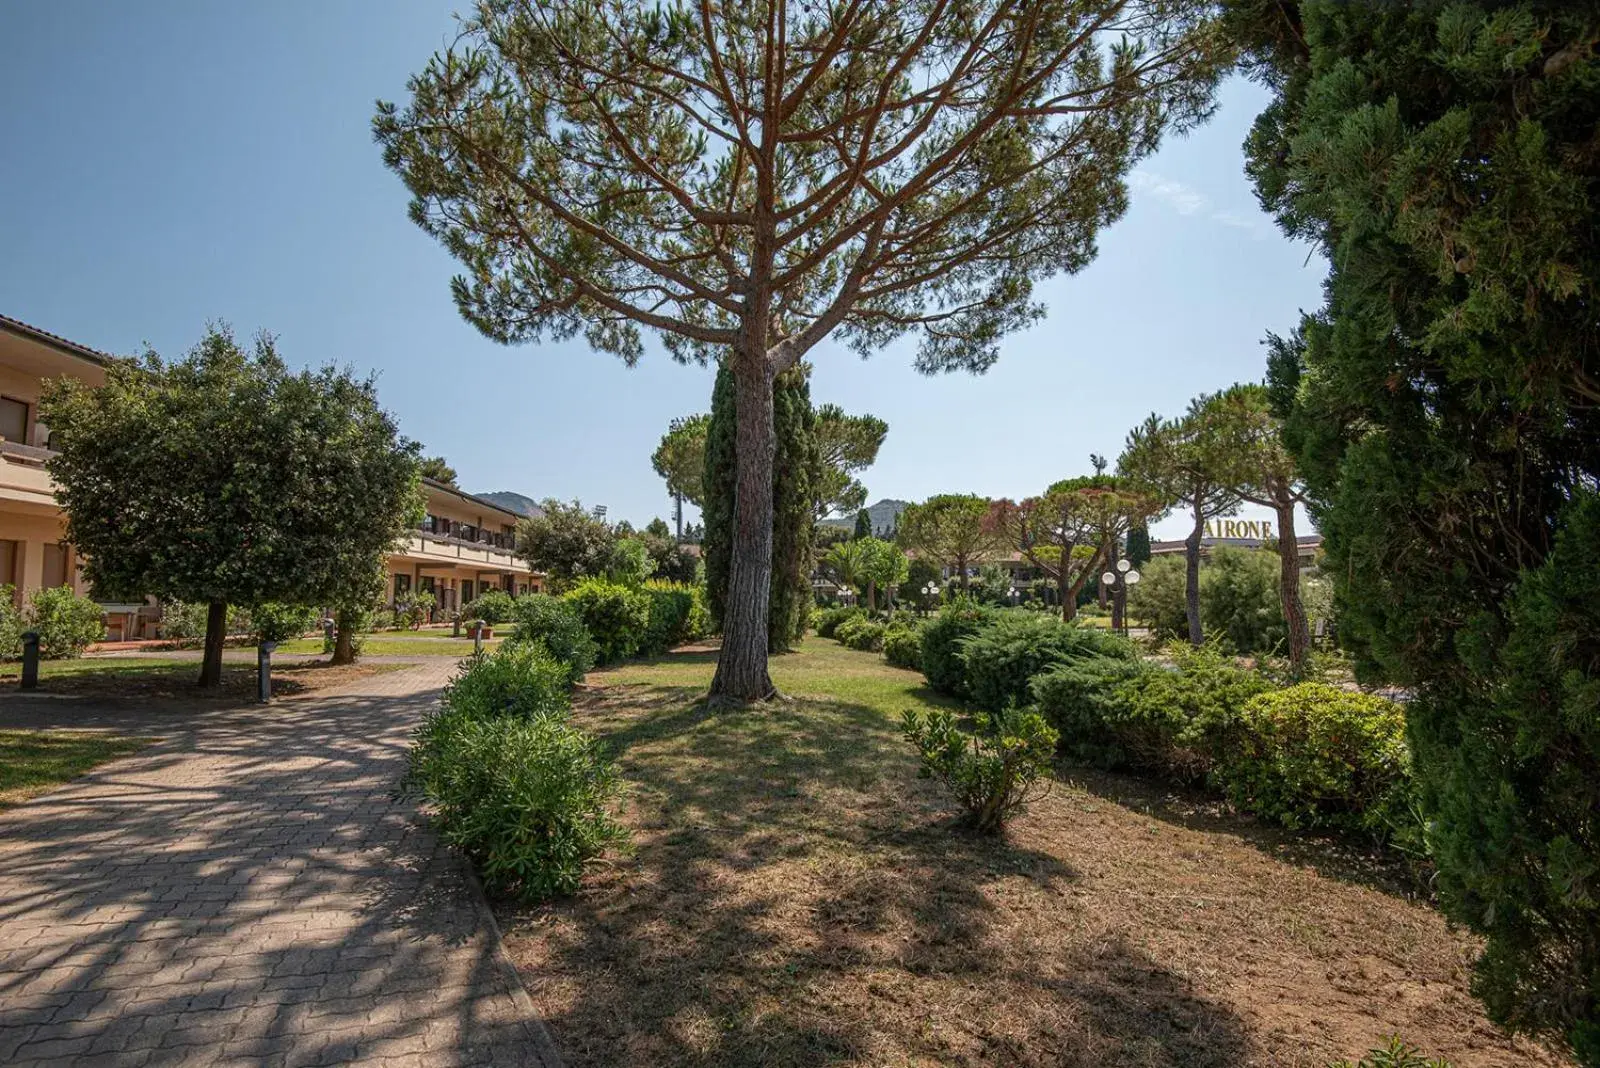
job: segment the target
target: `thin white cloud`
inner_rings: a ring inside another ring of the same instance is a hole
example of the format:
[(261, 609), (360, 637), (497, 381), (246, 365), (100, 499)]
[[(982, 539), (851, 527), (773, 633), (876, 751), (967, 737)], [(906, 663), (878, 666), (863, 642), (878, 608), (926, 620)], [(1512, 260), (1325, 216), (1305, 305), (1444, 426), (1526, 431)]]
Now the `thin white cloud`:
[(1206, 195), (1182, 182), (1140, 168), (1130, 173), (1128, 183), (1136, 192), (1145, 194), (1164, 203), (1183, 216), (1203, 215), (1218, 224), (1243, 231), (1258, 239), (1268, 236), (1269, 230), (1262, 218), (1214, 207)]

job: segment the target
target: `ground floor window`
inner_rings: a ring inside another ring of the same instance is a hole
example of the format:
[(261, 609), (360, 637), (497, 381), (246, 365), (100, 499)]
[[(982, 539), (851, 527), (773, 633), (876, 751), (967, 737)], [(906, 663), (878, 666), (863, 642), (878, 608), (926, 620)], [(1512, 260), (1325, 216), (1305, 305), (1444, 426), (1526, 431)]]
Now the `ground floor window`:
[(474, 583), (470, 580), (463, 580), (461, 584), (461, 598), (463, 604), (472, 603), (474, 592)]
[(394, 596), (396, 601), (405, 600), (409, 594), (411, 589), (411, 576), (406, 574), (396, 574), (394, 577)]

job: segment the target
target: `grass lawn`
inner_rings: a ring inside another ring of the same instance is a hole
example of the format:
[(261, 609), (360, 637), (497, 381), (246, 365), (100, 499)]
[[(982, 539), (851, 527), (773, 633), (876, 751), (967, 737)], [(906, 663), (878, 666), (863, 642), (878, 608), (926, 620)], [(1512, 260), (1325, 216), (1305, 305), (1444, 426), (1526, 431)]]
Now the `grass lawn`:
[(135, 752), (155, 740), (147, 738), (132, 738), (87, 731), (48, 731), (0, 730), (0, 810), (10, 807), (82, 774), (97, 765)]
[(1333, 1058), (1360, 1054), (1394, 1032), (1463, 1068), (1561, 1063), (1524, 1041), (1514, 1045), (1489, 1026), (1466, 988), (1473, 946), (1346, 844), (1310, 842), (1132, 779), (1061, 768), (1063, 781), (1000, 839), (980, 839), (951, 826), (953, 814), (939, 785), (921, 779), (896, 724), (901, 709), (934, 702), (918, 674), (889, 667), (878, 657), (812, 637), (800, 652), (774, 659), (775, 682), (795, 700), (760, 709), (710, 714), (700, 704), (716, 654), (703, 648), (591, 675), (573, 715), (613, 747), (631, 791), (625, 815), (636, 849), (595, 869), (577, 898), (534, 910), (500, 906), (510, 951), (571, 1065), (1054, 1065), (1132, 1068), (1322, 1067)]
[[(41, 660), (39, 691), (89, 697), (234, 701), (253, 699), (256, 693), (256, 669), (253, 662), (224, 661), (222, 685), (214, 691), (200, 691), (194, 686), (200, 669), (198, 659), (96, 656), (67, 660)], [(310, 694), (366, 676), (407, 668), (411, 664), (359, 662), (350, 666), (333, 667), (323, 662), (275, 663), (272, 672), (274, 697)], [(18, 693), (21, 667), (19, 662), (0, 663), (0, 695)]]

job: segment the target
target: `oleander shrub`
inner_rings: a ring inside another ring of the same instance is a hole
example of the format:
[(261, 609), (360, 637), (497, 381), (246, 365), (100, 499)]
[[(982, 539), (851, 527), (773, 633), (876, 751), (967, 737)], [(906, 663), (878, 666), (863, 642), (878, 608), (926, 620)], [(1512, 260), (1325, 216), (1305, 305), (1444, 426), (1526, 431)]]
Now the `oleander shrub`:
[(886, 662), (893, 666), (914, 670), (921, 670), (921, 651), (922, 639), (920, 626), (914, 623), (895, 621), (887, 627), (883, 636), (882, 649)]
[(418, 630), (437, 607), (437, 598), (430, 590), (415, 590), (397, 601), (395, 610), (397, 625), (404, 629)]
[(470, 858), (489, 892), (531, 903), (575, 892), (586, 868), (608, 849), (625, 845), (628, 834), (611, 812), (621, 796), (621, 779), (597, 742), (569, 722), (563, 669), (531, 642), (473, 659), (447, 690), (440, 708), (428, 715), (415, 733), (402, 792), (426, 801), (443, 840)]
[(1227, 754), (1239, 738), (1242, 711), (1247, 702), (1273, 688), (1271, 682), (1259, 673), (1238, 666), (1212, 645), (1196, 649), (1184, 645), (1173, 652), (1174, 668), (1145, 671), (1118, 687), (1109, 725), (1118, 763), (1163, 772), (1185, 783), (1204, 779)]
[(1137, 653), (1131, 642), (1103, 630), (1066, 623), (1053, 616), (1024, 611), (1001, 612), (989, 622), (958, 642), (964, 695), (981, 708), (993, 712), (1012, 704), (1026, 704), (1031, 698), (1030, 684), (1033, 678), (1049, 667), (1091, 657), (1134, 659)]
[(516, 599), (504, 590), (491, 588), (479, 594), (477, 598), (462, 608), (462, 619), (478, 619), (492, 626), (500, 625), (511, 621), (514, 615)]
[(1384, 1047), (1372, 1049), (1359, 1061), (1340, 1060), (1329, 1064), (1327, 1068), (1451, 1068), (1450, 1063), (1441, 1058), (1426, 1058), (1419, 1049), (1409, 1046), (1396, 1037), (1391, 1039)]
[(8, 584), (0, 584), (0, 659), (15, 659), (21, 656), (22, 615), (15, 606), (15, 587)]
[(563, 599), (543, 594), (531, 594), (516, 599), (513, 611), (514, 626), (507, 645), (535, 644), (565, 667), (568, 684), (574, 684), (594, 667), (599, 655), (599, 649), (586, 627), (576, 605)]
[(998, 610), (958, 596), (946, 604), (936, 617), (922, 628), (921, 669), (934, 691), (961, 698), (966, 695), (964, 666), (961, 659), (961, 643), (994, 621), (999, 615)]
[(660, 580), (651, 580), (644, 583), (642, 590), (649, 600), (649, 620), (638, 651), (645, 655), (654, 655), (704, 636), (709, 626), (709, 614), (701, 588), (694, 585)]
[(642, 646), (650, 620), (651, 598), (642, 590), (597, 578), (590, 578), (581, 581), (562, 596), (565, 601), (575, 607), (585, 627), (597, 646), (598, 663), (603, 665), (619, 662), (633, 656)]
[(1061, 752), (1078, 761), (1112, 768), (1128, 761), (1117, 731), (1125, 709), (1124, 685), (1155, 669), (1138, 658), (1091, 656), (1051, 666), (1032, 678), (1030, 688), (1035, 708), (1059, 731)]
[(93, 599), (79, 596), (69, 587), (41, 588), (33, 593), (22, 620), (22, 630), (34, 630), (39, 634), (40, 657), (53, 659), (75, 658), (81, 655), (87, 646), (103, 637), (102, 609)]
[(849, 620), (865, 616), (865, 611), (859, 607), (843, 606), (826, 609), (814, 615), (817, 636), (824, 638), (835, 638), (837, 629), (840, 625)]
[[(199, 641), (204, 638), (207, 624), (208, 605), (202, 602), (192, 602), (173, 599), (161, 601), (160, 633), (163, 638), (177, 642)], [(240, 606), (230, 605), (227, 611), (225, 630), (229, 635), (250, 632), (252, 624), (248, 610)]]
[(951, 713), (939, 709), (923, 714), (907, 709), (902, 718), (902, 732), (920, 755), (919, 777), (937, 779), (945, 784), (965, 813), (966, 823), (983, 834), (1001, 833), (1007, 820), (1048, 791), (1050, 766), (1058, 740), (1056, 732), (1038, 713), (1010, 708), (992, 715), (979, 713), (974, 733), (962, 730)]
[(568, 665), (551, 656), (540, 642), (509, 642), (494, 652), (471, 657), (444, 690), (443, 700), (446, 705), (463, 714), (478, 718), (502, 716), (530, 717), (565, 714), (570, 707), (570, 670)]
[(312, 606), (287, 604), (279, 602), (265, 602), (251, 606), (250, 612), (250, 629), (252, 638), (257, 642), (279, 643), (300, 637), (317, 626), (321, 614)]
[(1317, 827), (1369, 831), (1386, 838), (1405, 825), (1410, 806), (1409, 764), (1403, 708), (1390, 700), (1321, 683), (1305, 683), (1253, 696), (1239, 711), (1239, 730), (1214, 770), (1213, 779), (1237, 806), (1294, 828)]
[(835, 632), (836, 639), (849, 648), (865, 651), (878, 651), (882, 649), (885, 634), (887, 629), (885, 624), (874, 621), (864, 616), (858, 616), (847, 620), (839, 625)]

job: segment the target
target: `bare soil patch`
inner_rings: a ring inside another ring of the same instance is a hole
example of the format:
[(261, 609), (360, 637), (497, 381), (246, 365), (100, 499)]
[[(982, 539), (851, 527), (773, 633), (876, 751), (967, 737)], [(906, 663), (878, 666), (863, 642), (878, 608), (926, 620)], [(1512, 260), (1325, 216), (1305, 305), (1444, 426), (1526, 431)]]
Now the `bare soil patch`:
[[(920, 779), (893, 715), (927, 698), (920, 677), (816, 638), (775, 664), (775, 682), (796, 700), (748, 710), (708, 712), (698, 703), (712, 667), (704, 649), (591, 677), (574, 717), (612, 744), (633, 791), (626, 819), (635, 832), (636, 852), (596, 871), (576, 899), (540, 909), (501, 908), (508, 948), (571, 1065), (1002, 1065), (1165, 1068), (1314, 1067), (1368, 1050), (1394, 1033), (1461, 1068), (1563, 1065), (1558, 1057), (1493, 1029), (1467, 990), (1474, 943), (1404, 891), (1405, 880), (1358, 849), (1292, 837), (1133, 780), (1062, 768), (1063, 783), (1015, 824), (1006, 841), (980, 839), (951, 828), (952, 812), (938, 786)], [(841, 698), (819, 697), (832, 677)]]

